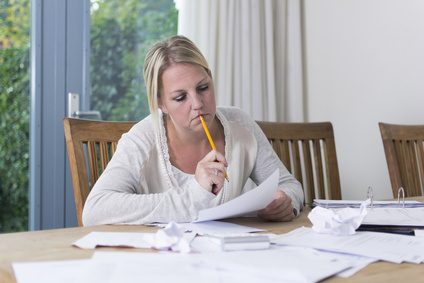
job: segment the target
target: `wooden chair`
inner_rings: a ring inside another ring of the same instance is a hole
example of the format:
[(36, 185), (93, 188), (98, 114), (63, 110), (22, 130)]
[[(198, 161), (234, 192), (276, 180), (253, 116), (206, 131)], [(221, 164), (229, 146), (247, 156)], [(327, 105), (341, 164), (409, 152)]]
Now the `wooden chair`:
[(403, 187), (405, 193), (405, 197), (423, 196), (424, 184), (424, 125), (398, 125), (382, 123), (380, 121), (379, 125), (383, 143), (392, 188), (393, 196), (397, 199), (399, 187)]
[[(105, 169), (116, 149), (117, 143), (123, 134), (129, 131), (136, 122), (110, 122), (68, 118), (63, 119), (65, 136), (71, 171), (75, 200), (78, 222), (78, 226), (83, 226), (82, 221), (82, 215), (83, 207), (91, 188)], [(87, 174), (87, 165), (89, 169)]]
[(314, 199), (330, 199), (341, 200), (341, 189), (333, 129), (331, 122), (315, 123), (286, 123), (257, 121), (263, 131), (281, 160), (286, 167), (302, 185), (305, 195), (305, 203), (312, 203)]

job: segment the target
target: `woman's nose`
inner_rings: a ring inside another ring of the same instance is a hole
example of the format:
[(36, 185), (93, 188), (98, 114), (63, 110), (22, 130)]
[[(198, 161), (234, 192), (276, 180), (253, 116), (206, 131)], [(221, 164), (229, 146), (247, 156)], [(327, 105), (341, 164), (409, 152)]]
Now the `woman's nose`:
[(193, 94), (192, 103), (192, 108), (195, 110), (202, 108), (203, 106), (202, 97), (201, 99), (200, 95), (196, 94), (194, 96)]

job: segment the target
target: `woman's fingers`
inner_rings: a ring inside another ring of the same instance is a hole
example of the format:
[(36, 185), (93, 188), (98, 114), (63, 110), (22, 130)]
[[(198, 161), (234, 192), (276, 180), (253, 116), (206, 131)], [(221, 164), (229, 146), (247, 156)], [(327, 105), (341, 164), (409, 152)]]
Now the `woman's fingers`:
[(291, 221), (294, 217), (293, 207), (291, 203), (291, 198), (282, 191), (278, 190), (276, 194), (276, 198), (264, 209), (260, 210), (258, 213), (258, 217), (269, 220), (274, 221)]
[[(196, 179), (202, 187), (211, 192), (218, 195), (224, 184), (225, 174), (225, 169), (226, 161), (222, 154), (219, 153), (215, 150), (213, 150), (205, 156), (198, 164), (196, 169), (195, 176)], [(222, 162), (218, 161), (222, 160)]]
[(224, 164), (224, 167), (228, 166), (224, 155), (219, 152), (215, 150), (211, 150), (200, 162), (204, 161), (211, 162), (219, 162)]

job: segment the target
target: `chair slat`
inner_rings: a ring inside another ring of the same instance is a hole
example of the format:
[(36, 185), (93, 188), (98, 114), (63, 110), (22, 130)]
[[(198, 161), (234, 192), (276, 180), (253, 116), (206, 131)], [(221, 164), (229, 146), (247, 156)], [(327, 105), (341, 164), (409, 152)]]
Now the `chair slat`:
[(110, 143), (111, 147), (111, 151), (112, 157), (116, 151), (117, 147), (117, 142), (112, 142)]
[(303, 180), (302, 168), (301, 155), (300, 156), (299, 141), (297, 140), (292, 140), (291, 144), (292, 152), (293, 165), (294, 175), (297, 180)]
[(302, 144), (303, 146), (304, 167), (305, 169), (305, 177), (307, 189), (308, 199), (307, 203), (312, 203), (313, 199), (316, 199), (314, 178), (312, 160), (311, 156), (311, 152), (310, 141), (306, 140), (304, 140)]
[(413, 193), (414, 195), (418, 195), (420, 190), (419, 187), (419, 180), (418, 163), (416, 147), (416, 141), (409, 141), (408, 144), (410, 163), (411, 161), (410, 167), (411, 165), (411, 181), (413, 188)]
[(335, 183), (336, 185), (338, 180), (338, 176), (337, 159), (336, 152), (331, 149), (335, 147), (335, 143), (334, 138), (330, 137), (326, 139), (322, 139), (322, 141), (324, 152), (324, 158), (325, 164), (328, 164), (327, 168), (332, 168), (333, 171), (337, 171), (337, 174), (330, 174), (330, 172), (326, 171), (327, 181), (327, 187), (328, 185), (327, 192), (328, 196), (326, 196), (330, 199), (341, 199), (341, 193), (338, 189), (334, 190), (333, 187)]
[(411, 157), (409, 149), (409, 142), (407, 141), (402, 141), (401, 144), (401, 148), (402, 152), (401, 153), (402, 159), (402, 163), (403, 171), (405, 175), (405, 179), (406, 187), (405, 192), (406, 190), (406, 196), (414, 195), (414, 185), (413, 181), (412, 162)]
[(420, 173), (420, 186), (419, 195), (424, 195), (424, 140), (419, 140), (417, 143), (417, 152), (419, 165)]
[(315, 161), (315, 167), (317, 182), (317, 186), (318, 198), (325, 199), (326, 199), (325, 189), (324, 172), (322, 158), (320, 141), (318, 140), (313, 140), (314, 157)]
[(402, 183), (406, 185), (404, 187), (406, 196), (408, 195), (407, 188), (408, 187), (410, 186), (408, 184), (407, 169), (405, 157), (404, 144), (402, 141), (396, 140), (398, 141), (394, 141), (396, 150), (397, 158), (400, 162), (398, 163), (402, 181)]
[(277, 155), (279, 156), (283, 155), (283, 151), (282, 146), (280, 141), (272, 139), (272, 142), (273, 148)]
[(419, 181), (418, 188), (419, 186), (418, 193), (420, 195), (424, 195), (424, 145), (424, 140), (418, 140), (416, 144), (417, 153), (417, 157), (419, 172)]
[(101, 171), (102, 173), (105, 169), (109, 161), (108, 143), (109, 142), (99, 142), (99, 151), (100, 165)]
[(99, 171), (98, 169), (99, 167), (97, 155), (97, 149), (96, 142), (92, 141), (86, 142), (87, 146), (87, 157), (89, 166), (90, 178), (90, 183), (93, 187), (95, 183), (99, 177)]
[(283, 138), (280, 143), (282, 149), (281, 152), (282, 155), (279, 155), (282, 160), (283, 163), (289, 171), (291, 173), (293, 173), (292, 167), (292, 163), (291, 161), (289, 140), (284, 140)]

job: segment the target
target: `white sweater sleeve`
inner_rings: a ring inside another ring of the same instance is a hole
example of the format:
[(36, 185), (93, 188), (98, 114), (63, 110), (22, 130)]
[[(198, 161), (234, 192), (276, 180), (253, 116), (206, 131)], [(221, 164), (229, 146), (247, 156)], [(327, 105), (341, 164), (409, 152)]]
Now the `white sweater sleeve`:
[(105, 170), (97, 181), (85, 203), (83, 213), (83, 222), (85, 226), (105, 224), (143, 224), (155, 222), (167, 222), (171, 221), (182, 222), (190, 222), (196, 218), (199, 210), (210, 207), (211, 200), (216, 196), (202, 188), (195, 179), (182, 188), (169, 183), (165, 177), (168, 172), (164, 172), (158, 161), (158, 153), (154, 134), (150, 134), (151, 130), (143, 125), (136, 125), (129, 133), (124, 135), (119, 142), (117, 150)]

